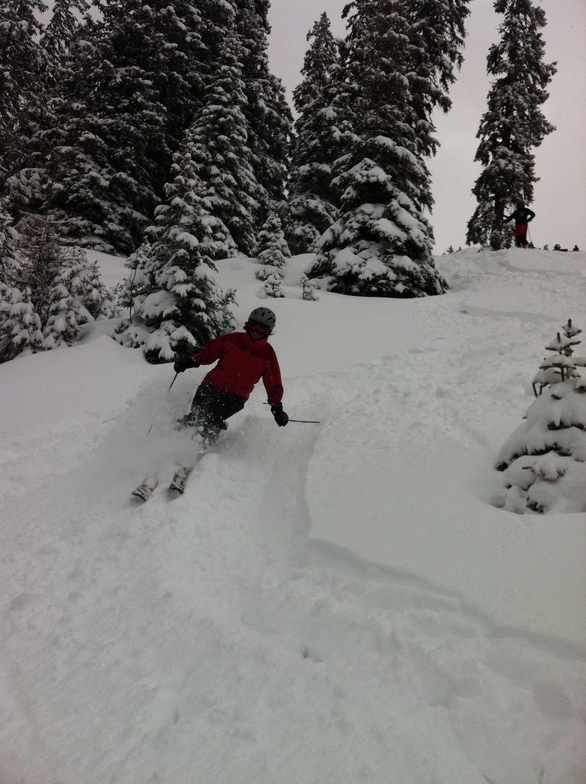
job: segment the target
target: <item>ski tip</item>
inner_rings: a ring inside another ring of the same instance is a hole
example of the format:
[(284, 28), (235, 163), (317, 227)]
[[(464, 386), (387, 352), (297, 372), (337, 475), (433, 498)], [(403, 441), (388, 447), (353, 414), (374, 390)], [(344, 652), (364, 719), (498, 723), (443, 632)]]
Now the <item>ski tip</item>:
[(192, 467), (185, 467), (178, 470), (175, 474), (168, 488), (170, 492), (173, 491), (178, 493), (183, 494), (185, 490), (187, 480), (192, 470)]
[(131, 495), (139, 500), (146, 501), (150, 498), (154, 491), (155, 487), (150, 487), (145, 485), (141, 485), (133, 491)]

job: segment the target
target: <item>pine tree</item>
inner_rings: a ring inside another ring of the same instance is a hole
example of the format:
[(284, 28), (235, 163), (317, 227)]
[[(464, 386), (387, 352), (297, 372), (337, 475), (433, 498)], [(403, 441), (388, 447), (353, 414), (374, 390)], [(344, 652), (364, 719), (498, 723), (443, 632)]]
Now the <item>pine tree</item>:
[(17, 246), (19, 238), (18, 233), (14, 227), (12, 218), (5, 209), (3, 204), (0, 200), (0, 281), (8, 286), (14, 286), (21, 278), (21, 266), (17, 258)]
[(49, 83), (53, 88), (60, 82), (63, 70), (69, 61), (73, 45), (76, 41), (82, 25), (80, 17), (84, 18), (90, 8), (90, 0), (54, 0), (51, 19), (43, 30), (40, 42), (41, 47), (46, 55), (47, 71), (46, 77)]
[(22, 266), (22, 259), (19, 258), (18, 249), (19, 234), (12, 226), (12, 219), (0, 204), (0, 363), (8, 361), (23, 353), (30, 353), (39, 349), (42, 339), (41, 324), (30, 298), (30, 291), (24, 284)]
[[(29, 214), (18, 223), (19, 233), (11, 240), (12, 270), (3, 281), (2, 327), (4, 336), (10, 335), (8, 352), (2, 353), (5, 361), (26, 350), (44, 350), (72, 344), (78, 337), (82, 326), (99, 318), (109, 318), (115, 315), (116, 310), (100, 278), (97, 263), (88, 261), (82, 249), (64, 248), (58, 245), (54, 224), (44, 216)], [(5, 241), (5, 250), (9, 247)]]
[(4, 187), (5, 180), (22, 166), (23, 125), (27, 126), (31, 106), (38, 106), (37, 101), (42, 83), (41, 77), (44, 71), (42, 51), (38, 41), (42, 26), (37, 17), (39, 13), (47, 10), (46, 5), (40, 0), (4, 0), (0, 5), (0, 192)]
[(71, 345), (78, 337), (83, 325), (92, 322), (94, 318), (84, 303), (95, 290), (90, 277), (90, 273), (84, 252), (80, 249), (68, 249), (60, 259), (60, 264), (48, 293), (48, 313), (43, 332), (43, 348), (48, 350)]
[(232, 0), (237, 10), (236, 21), (237, 30), (244, 50), (243, 71), (247, 101), (245, 112), (249, 136), (248, 145), (252, 153), (252, 163), (256, 179), (265, 189), (266, 199), (260, 210), (256, 228), (258, 229), (267, 216), (272, 202), (281, 204), (285, 199), (285, 188), (293, 120), (282, 83), (270, 72), (268, 60), (268, 35), (270, 31), (268, 20), (269, 0)]
[[(114, 32), (111, 28), (118, 20), (109, 17), (102, 23), (89, 22), (84, 37), (74, 49), (74, 57), (62, 88), (63, 97), (56, 107), (57, 128), (49, 138), (52, 148), (46, 164), (52, 185), (48, 205), (51, 218), (58, 222), (62, 241), (111, 252), (130, 253), (139, 242), (157, 201), (155, 187), (171, 157), (164, 131), (165, 117), (152, 82), (138, 62), (137, 52), (149, 52), (146, 20), (139, 27), (135, 15), (127, 8), (129, 15)], [(154, 162), (155, 149), (159, 156), (158, 163)]]
[(308, 273), (309, 277), (325, 278), (327, 288), (332, 291), (362, 296), (412, 297), (443, 293), (448, 286), (434, 267), (432, 255), (433, 233), (422, 210), (431, 208), (430, 176), (423, 160), (418, 154), (417, 130), (403, 120), (412, 107), (406, 70), (410, 63), (403, 56), (404, 49), (409, 47), (408, 25), (402, 13), (402, 4), (396, 0), (358, 0), (345, 8), (349, 18), (349, 34), (342, 64), (345, 77), (344, 90), (339, 92), (338, 101), (344, 108), (348, 127), (349, 153), (336, 161), (337, 176), (334, 182), (340, 195), (341, 217), (320, 239), (315, 263)]
[(226, 27), (220, 66), (208, 89), (203, 107), (197, 114), (189, 133), (191, 141), (192, 156), (198, 176), (204, 185), (206, 198), (213, 216), (223, 220), (240, 252), (250, 256), (254, 253), (255, 232), (262, 206), (266, 205), (268, 197), (266, 190), (257, 180), (253, 165), (253, 156), (248, 143), (248, 121), (245, 116), (247, 101), (242, 73), (243, 50), (234, 27)]
[(487, 59), (487, 72), (496, 78), (488, 92), (488, 108), (482, 118), (477, 136), (480, 140), (475, 159), (482, 164), (483, 169), (472, 190), (479, 204), (468, 224), (467, 243), (491, 244), (496, 250), (501, 245), (501, 225), (508, 207), (518, 200), (531, 203), (536, 177), (533, 149), (539, 146), (545, 137), (555, 129), (546, 119), (540, 107), (548, 98), (547, 86), (556, 72), (556, 64), (544, 64), (544, 41), (540, 31), (547, 25), (544, 9), (534, 6), (532, 0), (495, 0), (495, 11), (505, 16), (499, 28), (500, 42), (491, 47)]
[(279, 279), (283, 277), (281, 272), (291, 254), (283, 231), (281, 221), (277, 212), (273, 210), (269, 214), (257, 238), (256, 255), (258, 261), (263, 267), (256, 272), (257, 279), (262, 280), (275, 276)]
[(83, 326), (96, 320), (112, 318), (117, 315), (117, 310), (101, 280), (96, 262), (90, 262), (82, 248), (60, 248), (59, 266), (48, 291), (48, 315), (43, 331), (43, 348), (47, 350), (64, 346), (69, 346), (78, 339)]
[(412, 65), (407, 74), (410, 84), (413, 117), (412, 121), (417, 131), (418, 152), (425, 157), (435, 154), (438, 143), (434, 136), (433, 113), (437, 107), (446, 112), (451, 108), (449, 89), (455, 80), (455, 70), (460, 69), (463, 59), (462, 52), (465, 35), (464, 21), (470, 12), (467, 6), (471, 0), (403, 0), (403, 13), (408, 23), (407, 34), (410, 44), (407, 53)]
[(196, 5), (182, 2), (162, 3), (157, 0), (101, 0), (103, 19), (85, 25), (83, 40), (76, 49), (59, 110), (59, 127), (47, 167), (53, 183), (49, 205), (53, 216), (60, 221), (63, 235), (70, 242), (129, 254), (139, 245), (144, 231), (163, 195), (174, 153), (186, 128), (191, 124), (204, 99), (207, 81), (217, 62), (222, 28), (233, 13), (227, 5), (217, 0), (203, 0)]
[(23, 257), (23, 263), (21, 269), (21, 280), (30, 291), (31, 300), (44, 328), (49, 318), (51, 292), (62, 261), (62, 250), (58, 244), (54, 225), (47, 217), (33, 214), (28, 214), (19, 222), (18, 227), (20, 236), (19, 250)]
[(40, 349), (43, 338), (40, 319), (31, 300), (31, 292), (26, 286), (22, 289), (12, 286), (8, 286), (0, 281), (0, 363), (12, 360), (22, 354), (34, 353)]
[(55, 129), (58, 124), (55, 108), (65, 77), (67, 64), (71, 55), (71, 49), (82, 24), (73, 10), (83, 14), (90, 8), (87, 0), (56, 0), (49, 24), (42, 30), (39, 45), (43, 66), (41, 72), (36, 75), (33, 97), (27, 101), (26, 108), (20, 113), (19, 128), (20, 141), (19, 146), (20, 154), (17, 170), (9, 176), (5, 184), (6, 201), (10, 212), (17, 222), (25, 212), (44, 212), (46, 195), (45, 191), (47, 179), (44, 165), (52, 144)]
[(292, 252), (296, 254), (311, 251), (322, 233), (334, 223), (338, 216), (332, 184), (332, 164), (340, 156), (334, 135), (329, 100), (331, 96), (329, 90), (339, 58), (339, 47), (331, 32), (329, 18), (324, 12), (306, 36), (311, 45), (305, 56), (302, 72), (303, 80), (293, 92), (294, 105), (298, 115), (295, 125), (295, 136), (292, 153), (290, 174), (288, 182), (290, 217), (286, 230), (287, 239)]
[(272, 298), (284, 298), (284, 294), (282, 290), (282, 279), (280, 275), (275, 273), (268, 276), (264, 281), (263, 289), (265, 296)]
[(302, 299), (308, 301), (317, 301), (319, 298), (315, 290), (316, 289), (316, 285), (315, 281), (310, 280), (304, 272), (301, 277), (300, 284), (302, 288)]
[(555, 352), (544, 360), (534, 381), (534, 388), (537, 398), (527, 411), (523, 424), (513, 433), (503, 446), (498, 456), (496, 469), (504, 472), (505, 491), (500, 504), (509, 512), (523, 513), (527, 510), (538, 513), (557, 512), (586, 512), (586, 379), (580, 376), (579, 368), (586, 368), (586, 357), (574, 357), (574, 347), (580, 343), (576, 336), (582, 331), (569, 319), (546, 349)]
[(81, 274), (82, 285), (79, 290), (79, 295), (82, 303), (94, 320), (102, 320), (114, 318), (119, 315), (119, 309), (112, 296), (102, 281), (97, 261), (91, 262), (81, 249), (74, 248), (69, 251), (75, 259), (76, 256), (83, 262), (83, 270)]
[(172, 172), (175, 178), (166, 185), (166, 203), (157, 208), (155, 225), (146, 232), (149, 238), (136, 253), (137, 274), (131, 275), (132, 299), (135, 310), (131, 321), (123, 326), (118, 340), (125, 345), (143, 345), (146, 359), (154, 363), (172, 361), (175, 356), (206, 344), (212, 338), (230, 329), (234, 322), (229, 309), (234, 300), (233, 292), (224, 293), (216, 286), (214, 261), (236, 252), (231, 236), (223, 222), (211, 214), (209, 201), (204, 194), (204, 185), (198, 177), (194, 160), (194, 145), (189, 132), (182, 148), (175, 156)]
[(546, 387), (573, 378), (578, 378), (580, 374), (577, 368), (585, 365), (585, 359), (577, 360), (573, 357), (574, 347), (582, 341), (576, 339), (582, 330), (575, 327), (570, 318), (559, 333), (558, 331), (555, 339), (545, 348), (556, 353), (544, 358), (538, 372), (533, 380), (533, 388), (536, 398), (540, 395)]

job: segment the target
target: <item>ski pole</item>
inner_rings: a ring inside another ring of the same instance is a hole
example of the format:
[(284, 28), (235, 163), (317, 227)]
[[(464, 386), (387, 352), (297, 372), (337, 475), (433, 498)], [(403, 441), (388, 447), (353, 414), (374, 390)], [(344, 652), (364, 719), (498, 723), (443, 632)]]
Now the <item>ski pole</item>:
[[(168, 389), (168, 393), (169, 392), (175, 381), (179, 373), (177, 372), (174, 377)], [(149, 428), (146, 435), (148, 436), (150, 433), (154, 425), (154, 423), (152, 423)]]
[[(302, 420), (289, 418), (287, 422), (306, 423), (320, 424), (320, 420)], [(262, 404), (265, 405), (270, 405), (268, 404), (270, 403), (266, 402)]]

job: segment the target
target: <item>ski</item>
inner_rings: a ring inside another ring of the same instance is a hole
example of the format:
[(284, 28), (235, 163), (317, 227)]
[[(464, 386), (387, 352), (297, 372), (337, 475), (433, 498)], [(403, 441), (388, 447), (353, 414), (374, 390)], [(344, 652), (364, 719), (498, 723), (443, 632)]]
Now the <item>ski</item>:
[(146, 502), (150, 498), (158, 484), (158, 478), (146, 478), (133, 492), (132, 490), (132, 495)]
[(168, 489), (182, 494), (184, 493), (187, 480), (190, 474), (193, 469), (186, 467), (181, 467), (175, 474), (170, 484)]
[[(194, 465), (175, 468), (175, 473), (168, 487), (168, 491), (180, 494), (184, 493), (187, 480), (196, 464), (204, 456), (204, 452), (195, 457)], [(146, 502), (152, 495), (159, 483), (159, 476), (155, 474), (147, 477), (132, 493), (132, 496), (136, 497)]]

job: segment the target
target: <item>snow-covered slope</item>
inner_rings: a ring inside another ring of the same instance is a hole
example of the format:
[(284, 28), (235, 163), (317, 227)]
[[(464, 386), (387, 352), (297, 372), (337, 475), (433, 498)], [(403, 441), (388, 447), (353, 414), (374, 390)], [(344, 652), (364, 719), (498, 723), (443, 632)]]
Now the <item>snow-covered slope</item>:
[[(0, 478), (2, 625), (0, 776), (1, 784), (300, 784), (585, 784), (586, 772), (586, 514), (515, 516), (492, 505), (503, 478), (493, 467), (497, 452), (533, 399), (530, 383), (547, 343), (568, 317), (586, 323), (586, 254), (512, 250), (501, 253), (466, 251), (436, 260), (452, 289), (446, 296), (410, 301), (356, 299), (321, 293), (319, 302), (303, 302), (297, 283), (308, 257), (296, 257), (289, 266), (284, 299), (270, 302), (279, 320), (273, 340), (285, 377), (285, 409), (295, 418), (322, 421), (276, 428), (259, 389), (193, 473), (184, 496), (171, 502), (161, 489), (142, 507), (128, 493), (149, 471), (160, 470), (164, 481), (194, 450), (188, 435), (172, 430), (204, 372), (194, 369), (174, 379), (171, 366), (148, 366), (139, 351), (120, 348), (98, 323), (77, 347), (19, 359), (0, 366)], [(239, 323), (260, 300), (252, 262), (239, 257), (221, 265), (221, 283), (238, 289)], [(100, 256), (110, 286), (124, 273), (120, 260)]]

